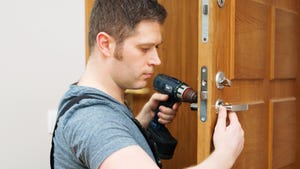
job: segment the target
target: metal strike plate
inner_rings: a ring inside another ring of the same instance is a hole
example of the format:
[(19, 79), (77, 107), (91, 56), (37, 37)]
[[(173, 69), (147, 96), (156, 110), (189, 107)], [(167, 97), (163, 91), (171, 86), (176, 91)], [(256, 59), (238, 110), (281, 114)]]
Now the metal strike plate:
[(201, 38), (203, 43), (207, 43), (209, 39), (209, 0), (202, 0), (202, 38)]
[(201, 69), (201, 79), (200, 84), (201, 88), (200, 95), (200, 119), (203, 123), (204, 122), (207, 120), (207, 107), (208, 91), (208, 86), (207, 88), (208, 80), (207, 82), (208, 78), (208, 70), (206, 66), (203, 66)]

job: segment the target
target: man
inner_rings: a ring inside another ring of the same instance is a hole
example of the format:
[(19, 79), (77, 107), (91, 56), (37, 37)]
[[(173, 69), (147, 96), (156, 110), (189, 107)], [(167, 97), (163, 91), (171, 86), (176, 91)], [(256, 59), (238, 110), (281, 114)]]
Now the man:
[[(76, 85), (72, 85), (60, 103), (60, 111), (72, 98), (86, 94), (94, 97), (82, 100), (77, 104), (73, 105), (59, 120), (54, 139), (54, 162), (55, 168), (80, 169), (158, 169), (155, 154), (138, 126), (146, 128), (154, 116), (154, 112), (160, 101), (167, 100), (167, 95), (154, 93), (138, 115), (134, 117), (124, 102), (124, 90), (129, 89), (139, 89), (145, 87), (147, 82), (153, 75), (155, 66), (161, 63), (156, 49), (162, 42), (160, 28), (166, 17), (166, 10), (155, 0), (96, 0), (91, 14), (89, 28), (89, 40), (90, 54), (85, 71)], [(231, 167), (243, 148), (243, 131), (235, 113), (229, 113), (230, 125), (226, 124), (227, 113), (225, 109), (221, 107), (215, 131), (214, 138), (215, 151), (203, 162), (191, 168), (207, 168), (211, 169), (218, 168), (226, 169)], [(172, 122), (178, 108), (178, 103), (171, 108), (160, 106), (158, 115), (160, 123), (165, 124)], [(138, 120), (137, 125), (134, 119)]]

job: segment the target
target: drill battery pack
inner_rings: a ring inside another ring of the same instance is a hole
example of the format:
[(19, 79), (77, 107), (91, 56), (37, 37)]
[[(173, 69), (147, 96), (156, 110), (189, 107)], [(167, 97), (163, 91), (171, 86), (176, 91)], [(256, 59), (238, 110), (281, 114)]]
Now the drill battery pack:
[(160, 125), (157, 129), (157, 127), (153, 127), (150, 123), (150, 125), (147, 130), (150, 136), (156, 145), (158, 156), (162, 159), (170, 159), (172, 158), (177, 144), (177, 140), (175, 139), (164, 125)]

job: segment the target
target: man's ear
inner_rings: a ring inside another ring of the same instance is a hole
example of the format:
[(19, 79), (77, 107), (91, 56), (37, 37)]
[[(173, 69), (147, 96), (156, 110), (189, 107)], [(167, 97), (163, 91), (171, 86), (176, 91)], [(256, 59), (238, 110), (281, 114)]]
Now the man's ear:
[(97, 37), (96, 41), (97, 43), (97, 47), (100, 52), (106, 56), (108, 56), (112, 54), (113, 52), (113, 43), (114, 41), (112, 37), (108, 34), (104, 32), (100, 32), (99, 34), (98, 32), (96, 39)]

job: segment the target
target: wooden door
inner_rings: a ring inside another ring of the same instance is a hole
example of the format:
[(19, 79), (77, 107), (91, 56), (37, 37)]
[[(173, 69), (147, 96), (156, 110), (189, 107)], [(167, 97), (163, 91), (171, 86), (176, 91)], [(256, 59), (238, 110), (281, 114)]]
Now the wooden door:
[[(166, 9), (168, 13), (168, 16), (162, 28), (163, 43), (158, 50), (162, 64), (156, 68), (156, 73), (161, 73), (169, 75), (183, 81), (196, 90), (197, 90), (198, 78), (198, 21), (198, 1), (192, 0), (158, 0)], [(190, 108), (190, 104), (186, 103), (182, 103), (179, 111), (173, 122), (167, 126), (167, 127), (178, 142), (173, 158), (169, 160), (162, 160), (164, 169), (181, 169), (185, 167), (193, 165), (197, 163), (197, 126), (198, 122), (197, 111), (192, 111)], [(138, 112), (143, 105), (149, 98), (151, 93), (156, 92), (152, 90), (152, 81), (147, 85), (151, 92), (149, 94), (143, 95), (138, 94), (130, 95), (131, 105), (134, 113)]]
[[(175, 77), (185, 82), (195, 89), (200, 93), (200, 75), (201, 67), (206, 66), (208, 70), (208, 85), (207, 118), (205, 122), (200, 121), (200, 109), (196, 112), (190, 110), (189, 104), (183, 103), (174, 122), (167, 126), (178, 142), (173, 159), (163, 161), (164, 169), (178, 169), (199, 163), (209, 155), (213, 149), (211, 140), (216, 118), (215, 109), (215, 101), (220, 98), (229, 103), (236, 104), (248, 104), (250, 109), (246, 112), (237, 112), (245, 132), (245, 147), (234, 168), (241, 169), (258, 169), (299, 168), (295, 161), (300, 161), (298, 152), (299, 148), (296, 144), (296, 128), (300, 128), (296, 118), (300, 121), (300, 116), (295, 109), (300, 107), (300, 81), (299, 54), (299, 0), (225, 0), (224, 7), (219, 7), (218, 0), (208, 0), (208, 37), (207, 42), (203, 42), (202, 31), (202, 24), (203, 0), (159, 0), (166, 8), (168, 12), (168, 17), (163, 27), (163, 44), (159, 50), (162, 65), (155, 72), (164, 73)], [(138, 112), (153, 91), (151, 81), (148, 86), (150, 92), (143, 95), (128, 94), (134, 113)], [(218, 71), (223, 71), (232, 82), (232, 86), (220, 90), (215, 87), (215, 76)], [(88, 18), (93, 0), (86, 0), (86, 18)]]
[[(168, 12), (168, 16), (162, 28), (163, 43), (159, 51), (159, 53), (162, 63), (155, 72), (159, 73), (163, 73), (174, 77), (186, 83), (194, 89), (197, 90), (198, 80), (198, 6), (198, 0), (159, 0), (159, 2), (163, 4)], [(190, 104), (186, 103), (182, 103), (176, 117), (172, 123), (167, 126), (172, 134), (177, 139), (178, 143), (173, 158), (169, 160), (163, 160), (163, 169), (181, 169), (185, 167), (193, 165), (197, 163), (197, 125), (198, 121), (197, 112), (190, 109)]]
[[(162, 28), (163, 43), (158, 50), (162, 64), (156, 69), (156, 73), (161, 73), (173, 76), (185, 82), (197, 91), (198, 77), (198, 5), (199, 5), (197, 0), (160, 0), (158, 1), (164, 5), (168, 12), (168, 16), (165, 23)], [(189, 104), (183, 103), (181, 106), (176, 118), (171, 124), (167, 126), (172, 134), (177, 139), (178, 143), (173, 158), (169, 160), (163, 160), (163, 169), (178, 169), (192, 165), (197, 163), (197, 111), (192, 111)], [(144, 104), (149, 98), (153, 92), (152, 85), (152, 80), (147, 87), (151, 91), (146, 90), (138, 91), (132, 91), (128, 92), (127, 98), (132, 109), (135, 114), (141, 109)], [(86, 38), (88, 31), (88, 20), (94, 0), (85, 0), (86, 24)], [(87, 38), (86, 41), (86, 57), (88, 57), (88, 49)]]
[[(198, 161), (203, 160), (210, 152), (213, 147), (211, 143), (211, 138), (216, 117), (214, 104), (219, 97), (230, 104), (249, 104), (249, 110), (244, 112), (238, 112), (238, 116), (245, 131), (245, 148), (233, 168), (240, 169), (279, 169), (283, 168), (288, 169), (297, 168), (296, 163), (299, 158), (296, 154), (296, 150), (297, 146), (296, 142), (297, 136), (296, 132), (299, 125), (296, 120), (297, 116), (296, 108), (299, 103), (299, 89), (297, 89), (297, 78), (299, 78), (299, 70), (297, 74), (297, 64), (299, 56), (299, 25), (298, 21), (299, 15), (299, 0), (225, 0), (223, 6), (219, 5), (217, 0), (208, 2), (209, 8), (209, 28), (207, 42), (201, 42), (202, 36), (199, 37), (199, 68), (206, 65), (208, 69), (208, 119), (205, 123), (199, 122), (198, 131)], [(217, 71), (223, 71), (228, 79), (232, 80), (232, 86), (221, 89), (216, 89), (215, 78)], [(202, 25), (203, 18), (201, 10), (199, 13), (199, 34), (202, 35)], [(204, 1), (200, 1), (199, 9), (203, 9)]]

